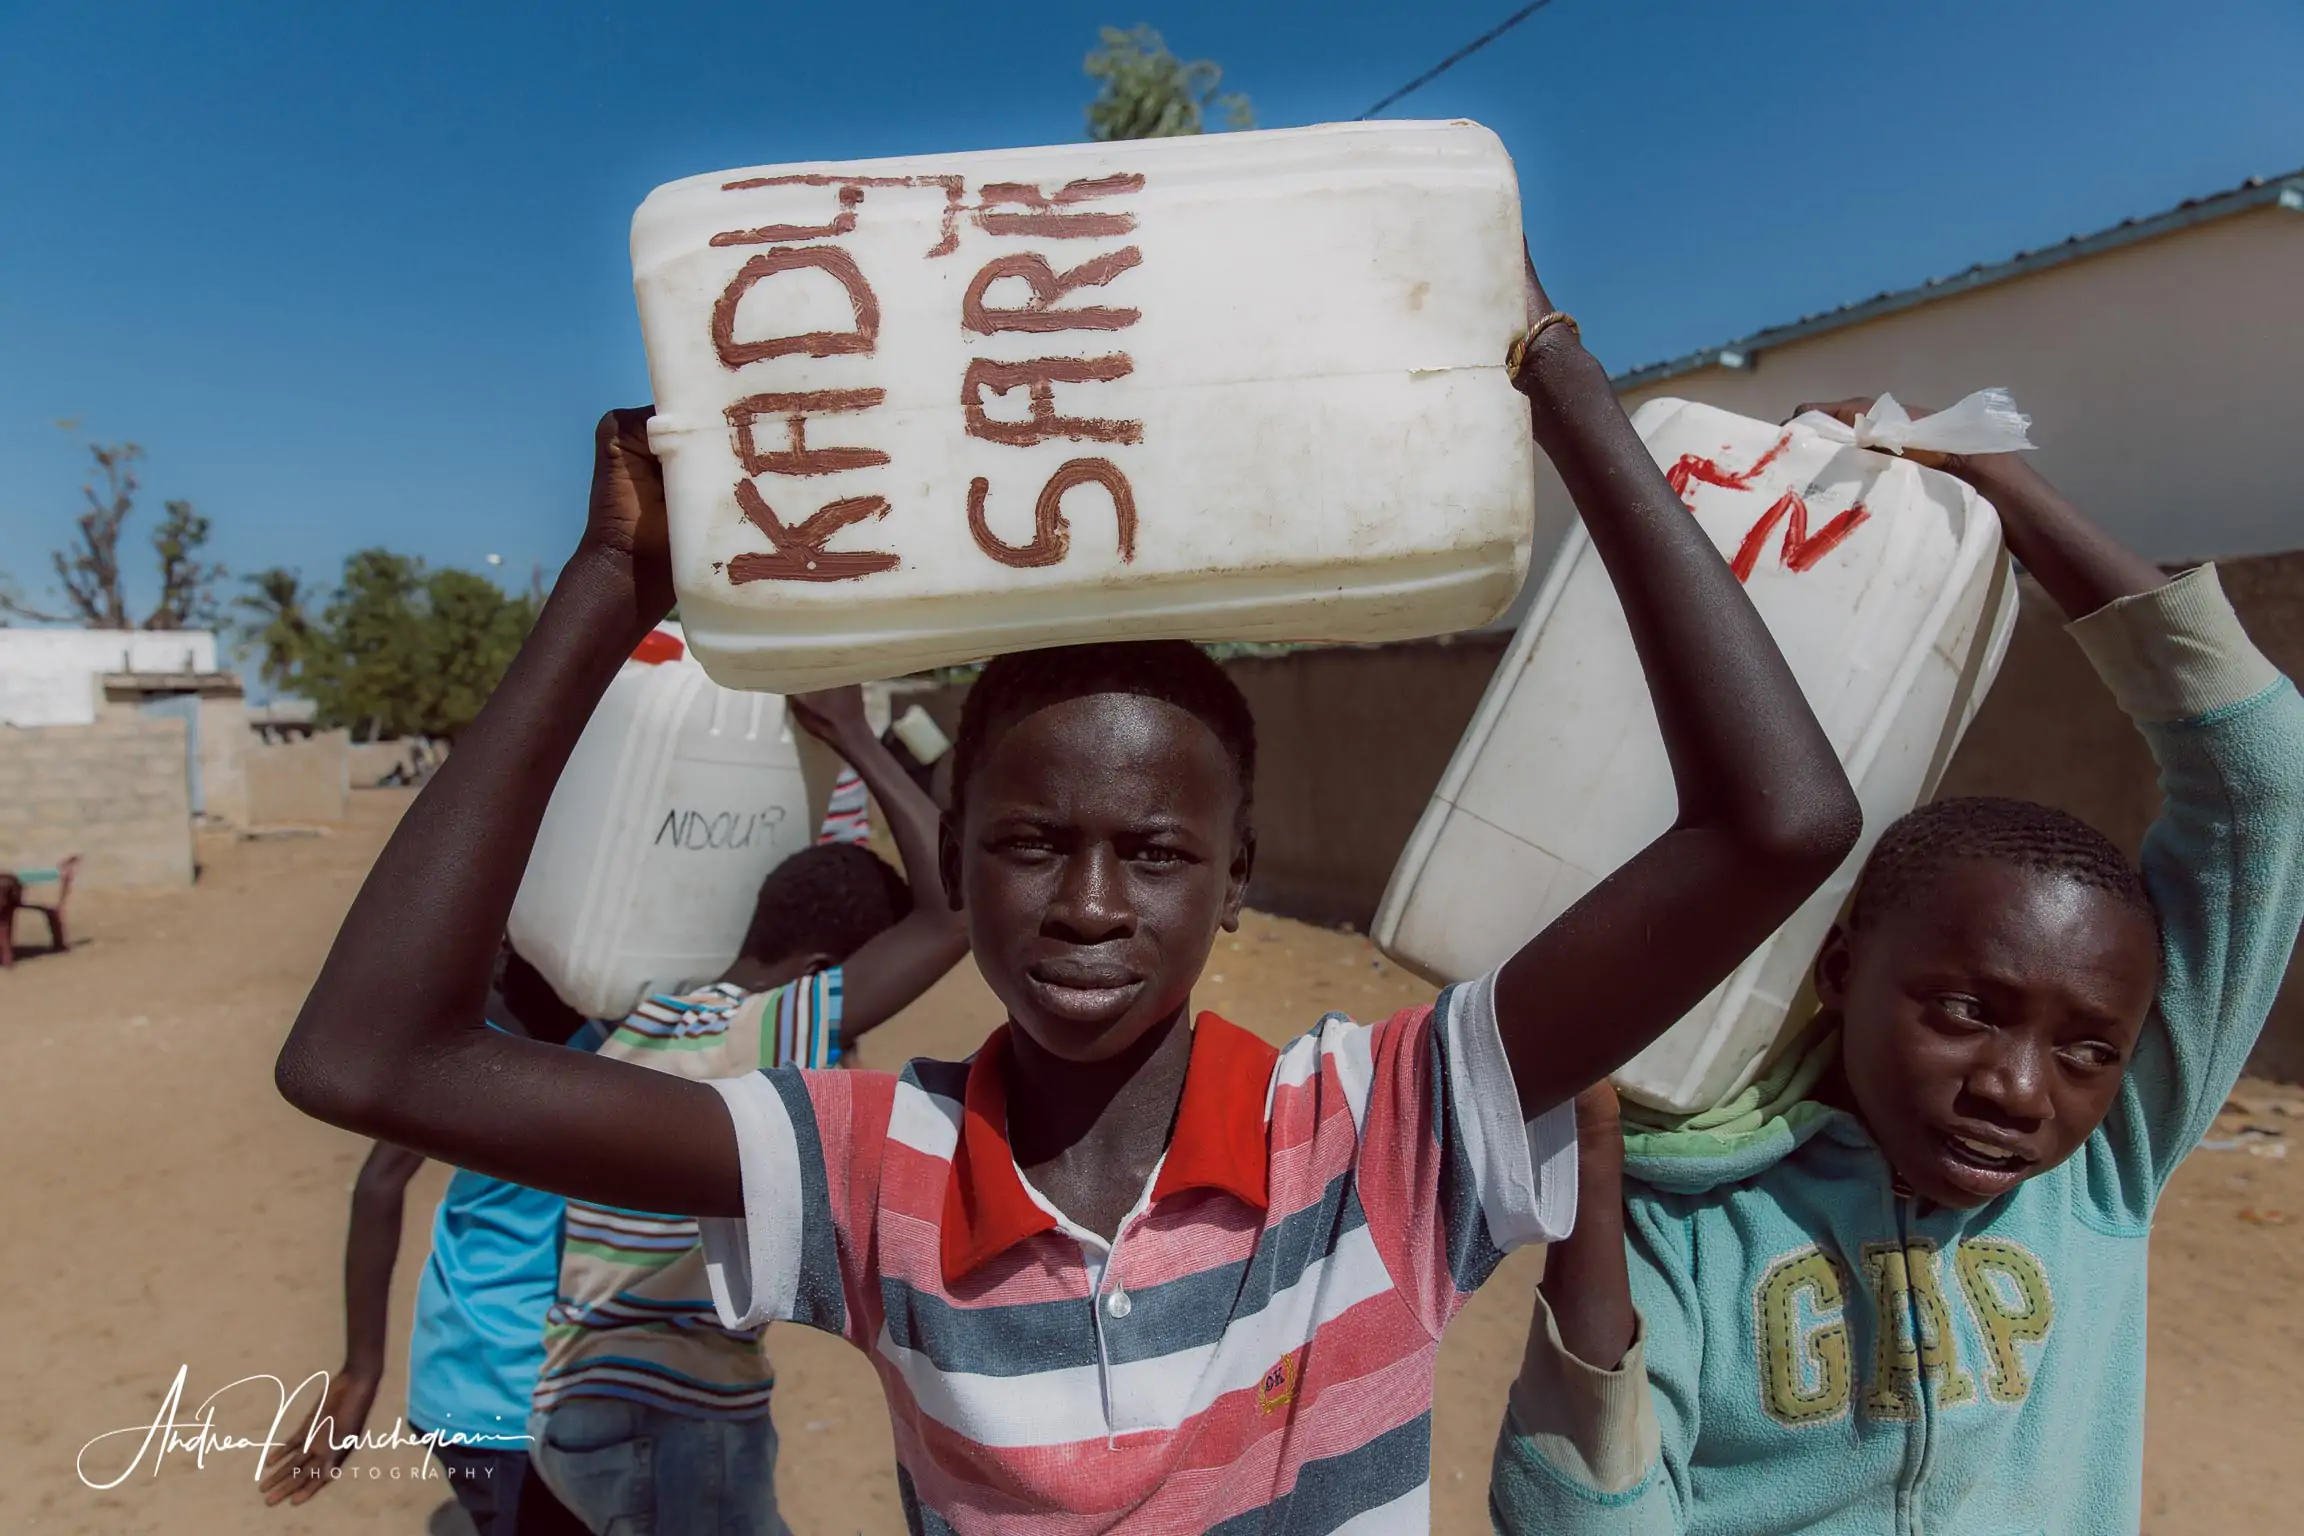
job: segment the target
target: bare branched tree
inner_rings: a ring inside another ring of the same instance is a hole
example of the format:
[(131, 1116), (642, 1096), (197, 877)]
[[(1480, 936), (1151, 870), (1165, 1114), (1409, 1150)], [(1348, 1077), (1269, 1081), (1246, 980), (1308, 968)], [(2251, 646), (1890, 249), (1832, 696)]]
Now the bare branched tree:
[(51, 611), (25, 602), (10, 585), (0, 582), (0, 616), (97, 628), (166, 630), (211, 627), (219, 616), (214, 584), (225, 574), (223, 568), (199, 558), (211, 534), (211, 520), (197, 513), (188, 500), (165, 502), (165, 519), (152, 535), (161, 588), (157, 603), (140, 626), (131, 619), (119, 556), (119, 542), (140, 486), (137, 469), (145, 454), (136, 443), (88, 444), (97, 474), (81, 487), (87, 508), (75, 518), (75, 543), (52, 553), (50, 562), (70, 612)]

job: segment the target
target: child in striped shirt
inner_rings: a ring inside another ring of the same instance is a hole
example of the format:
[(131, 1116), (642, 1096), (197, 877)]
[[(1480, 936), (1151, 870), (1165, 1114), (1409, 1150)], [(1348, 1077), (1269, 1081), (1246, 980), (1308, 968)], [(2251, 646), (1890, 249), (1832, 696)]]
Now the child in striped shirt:
[[(1529, 273), (1530, 331), (1510, 348), (1507, 368), (1611, 575), (1644, 665), (1681, 799), (1675, 823), (1497, 971), (1372, 1027), (1330, 1016), (1281, 1051), (1190, 1004), (1218, 931), (1235, 926), (1253, 868), (1254, 727), (1239, 693), (1203, 652), (1180, 642), (1096, 645), (1000, 658), (971, 692), (939, 840), (939, 871), (1005, 1019), (968, 1062), (914, 1062), (897, 1074), (775, 1069), (705, 1086), (595, 1058), (559, 1058), (469, 1031), (454, 1008), (483, 960), (468, 934), (502, 917), (556, 772), (619, 652), (671, 602), (665, 518), (643, 410), (613, 413), (600, 424), (590, 528), (505, 681), (406, 818), (349, 918), (278, 1065), (285, 1095), (319, 1117), (394, 1135), (594, 1201), (706, 1216), (708, 1274), (729, 1327), (785, 1318), (841, 1333), (873, 1361), (892, 1414), (906, 1514), (914, 1531), (1424, 1531), (1431, 1410), (1439, 1333), (1510, 1246), (1565, 1235), (1574, 1217), (1573, 1095), (1661, 1033), (1797, 907), (1853, 847), (1860, 813), (1833, 751), (1735, 578), (1665, 483), (1568, 318), (1553, 311)], [(848, 1009), (864, 987), (863, 951), (848, 967)], [(1148, 507), (1139, 545), (1163, 537)]]
[[(547, 1318), (530, 1428), (532, 1461), (546, 1484), (595, 1531), (633, 1521), (659, 1536), (782, 1532), (774, 1485), (778, 1441), (769, 1412), (774, 1378), (758, 1321), (725, 1327), (715, 1315), (694, 1219), (572, 1200), (567, 1203), (557, 1300)], [(916, 905), (905, 881), (868, 848), (867, 790), (878, 796), (900, 851), (923, 872), (932, 865), (937, 810), (866, 726), (858, 689), (791, 698), (793, 716), (847, 761), (817, 843), (778, 866), (763, 883), (740, 957), (719, 980), (681, 995), (648, 998), (599, 1046), (598, 1055), (692, 1081), (742, 1077), (767, 1067), (822, 1071), (911, 997), (882, 989), (871, 1012), (845, 1008), (848, 960), (875, 939), (954, 964), (964, 951), (964, 935), (937, 891)], [(924, 987), (943, 973), (924, 965), (907, 970)]]

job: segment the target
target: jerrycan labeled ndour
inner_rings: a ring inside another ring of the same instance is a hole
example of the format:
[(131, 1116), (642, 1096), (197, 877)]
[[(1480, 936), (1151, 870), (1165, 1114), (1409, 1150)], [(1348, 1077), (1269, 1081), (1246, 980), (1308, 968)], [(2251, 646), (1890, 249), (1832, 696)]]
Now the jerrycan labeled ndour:
[(1379, 641), (1466, 630), (1502, 613), (1525, 578), (1533, 527), (1533, 443), (1503, 358), (1527, 320), (1517, 178), (1497, 136), (1472, 122), (1391, 122), (728, 171), (658, 187), (632, 221), (634, 282), (657, 408), (650, 439), (663, 464), (679, 607), (694, 654), (723, 685), (788, 692), (893, 676), (1013, 650), (1098, 640)]
[[(1686, 1113), (1709, 1107), (1747, 1084), (1777, 1041), (1814, 958), (1881, 830), (1930, 796), (1998, 669), (2017, 613), (2015, 586), (1994, 510), (1963, 482), (1892, 455), (1833, 442), (1802, 425), (1774, 426), (1678, 399), (1653, 399), (1636, 412), (1633, 425), (1744, 585), (1847, 769), (1864, 809), (1864, 838), (1830, 881), (1687, 1016), (1616, 1075), (1619, 1090), (1651, 1108)], [(1376, 943), (1403, 966), (1442, 984), (1492, 969), (1671, 823), (1676, 805), (1667, 759), (1621, 605), (1580, 525), (1568, 536), (1394, 872), (1373, 930)]]
[(802, 770), (784, 700), (777, 695), (722, 689), (687, 652), (679, 625), (660, 625), (619, 670), (591, 717), (553, 793), (507, 924), (512, 943), (569, 1005), (591, 1017), (620, 1021), (643, 996), (713, 979), (737, 957), (764, 877), (812, 840)]

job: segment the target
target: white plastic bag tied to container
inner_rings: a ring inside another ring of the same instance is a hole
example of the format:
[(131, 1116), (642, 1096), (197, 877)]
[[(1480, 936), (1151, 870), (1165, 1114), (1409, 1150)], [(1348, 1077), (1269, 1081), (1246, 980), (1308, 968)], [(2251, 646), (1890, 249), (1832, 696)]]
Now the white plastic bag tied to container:
[(513, 944), (569, 1005), (593, 1018), (620, 1019), (645, 995), (715, 978), (737, 957), (767, 873), (815, 838), (794, 733), (782, 697), (720, 688), (686, 652), (677, 625), (660, 626), (611, 682), (555, 787), (506, 927)]
[[(1744, 585), (1851, 776), (1864, 809), (1864, 840), (1832, 879), (1702, 1003), (1616, 1076), (1626, 1095), (1660, 1110), (1704, 1109), (1744, 1085), (1775, 1043), (1819, 946), (1880, 830), (1931, 793), (2001, 663), (2017, 605), (1994, 511), (1960, 480), (1854, 444), (1852, 431), (1764, 424), (1696, 403), (1649, 401), (1633, 418), (1646, 444)], [(1375, 941), (1399, 963), (1439, 983), (1467, 979), (1496, 965), (1671, 823), (1677, 799), (1637, 656), (1613, 588), (1580, 525), (1572, 529), (1393, 875), (1374, 929)]]
[(1915, 420), (1892, 394), (1883, 394), (1850, 425), (1822, 412), (1811, 411), (1800, 414), (1793, 423), (1831, 441), (1898, 455), (1914, 452), (1950, 454), (1982, 454), (2028, 450), (2034, 446), (2029, 439), (2030, 418), (2019, 410), (2006, 389), (1993, 388), (1972, 393), (1945, 409)]
[(1526, 322), (1520, 208), (1511, 161), (1492, 132), (1469, 123), (1386, 123), (723, 172), (653, 192), (632, 224), (635, 285), (658, 410), (650, 438), (665, 467), (676, 587), (690, 643), (716, 680), (789, 692), (979, 659), (1006, 650), (1108, 639), (1387, 640), (1474, 628), (1504, 610), (1524, 578), (1533, 523), (1533, 446), (1502, 358)]

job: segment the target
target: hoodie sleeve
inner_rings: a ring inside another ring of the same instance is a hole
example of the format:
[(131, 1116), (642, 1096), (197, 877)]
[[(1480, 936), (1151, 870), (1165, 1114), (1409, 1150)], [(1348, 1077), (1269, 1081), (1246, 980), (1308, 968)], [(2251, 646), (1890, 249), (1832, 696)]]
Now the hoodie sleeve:
[(2153, 591), (2118, 601), (2070, 625), (2070, 631), (2147, 742), (2158, 765), (2163, 806), (2143, 840), (2142, 870), (2162, 923), (2162, 973), (2156, 1007), (2132, 1058), (2117, 1103), (2098, 1135), (2101, 1154), (2090, 1176), (2090, 1197), (2104, 1213), (2144, 1219), (2169, 1174), (2202, 1137), (2245, 1065), (2273, 1004), (2304, 916), (2304, 699), (2246, 637), (2211, 566), (2202, 566)]
[[(1507, 1536), (1587, 1532), (1621, 1536), (1674, 1536), (1685, 1529), (1688, 1463), (1696, 1428), (1696, 1364), (1701, 1352), (1701, 1327), (1689, 1267), (1678, 1261), (1677, 1247), (1685, 1234), (1665, 1229), (1648, 1203), (1636, 1200), (1628, 1205), (1631, 1282), (1641, 1321), (1633, 1345), (1614, 1371), (1597, 1370), (1567, 1351), (1541, 1292), (1537, 1295), (1535, 1326), (1522, 1371), (1512, 1388), (1492, 1465), (1490, 1500), (1493, 1529)], [(1671, 1257), (1659, 1261), (1657, 1241)]]

